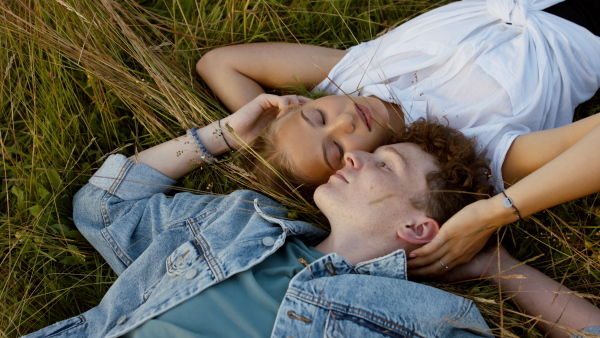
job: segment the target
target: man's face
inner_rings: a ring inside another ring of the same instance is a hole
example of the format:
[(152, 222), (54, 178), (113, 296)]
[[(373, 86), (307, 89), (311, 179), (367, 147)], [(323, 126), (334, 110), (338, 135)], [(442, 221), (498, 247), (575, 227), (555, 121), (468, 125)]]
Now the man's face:
[(438, 169), (433, 156), (427, 153), (414, 143), (401, 143), (379, 147), (374, 153), (358, 151), (347, 152), (344, 156), (345, 166), (329, 178), (328, 182), (318, 187), (314, 195), (316, 204), (329, 220), (333, 231), (334, 224), (341, 224), (345, 227), (358, 226), (366, 236), (377, 229), (372, 224), (389, 224), (391, 220), (408, 215), (417, 210), (411, 205), (411, 200), (418, 200), (424, 197), (428, 189), (426, 179), (426, 175)]

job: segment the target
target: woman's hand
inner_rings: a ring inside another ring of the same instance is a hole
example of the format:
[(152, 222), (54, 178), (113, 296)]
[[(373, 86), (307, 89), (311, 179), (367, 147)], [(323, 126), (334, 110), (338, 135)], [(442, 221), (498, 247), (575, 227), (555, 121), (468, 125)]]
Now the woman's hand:
[(495, 242), (492, 244), (487, 246), (473, 257), (473, 259), (469, 262), (458, 266), (440, 277), (440, 280), (446, 282), (452, 282), (469, 280), (473, 280), (481, 278), (487, 278), (495, 276), (500, 272), (499, 260), (506, 263), (510, 260), (515, 267), (519, 262), (514, 259), (506, 250), (503, 246)]
[[(252, 142), (262, 131), (268, 124), (276, 118), (279, 111), (287, 106), (302, 104), (312, 100), (302, 96), (293, 95), (281, 96), (266, 94), (261, 94), (231, 115), (221, 121), (221, 125), (224, 135), (227, 139), (230, 145), (236, 149)], [(232, 130), (236, 135), (231, 134)], [(237, 139), (238, 136), (243, 142)]]
[(467, 206), (452, 217), (441, 227), (439, 232), (431, 242), (420, 248), (411, 252), (411, 258), (414, 254), (416, 258), (408, 260), (409, 274), (414, 277), (428, 277), (442, 275), (457, 266), (468, 262), (482, 249), (489, 238), (499, 227), (493, 223), (495, 213), (489, 208), (494, 206), (495, 199), (489, 199), (475, 202)]

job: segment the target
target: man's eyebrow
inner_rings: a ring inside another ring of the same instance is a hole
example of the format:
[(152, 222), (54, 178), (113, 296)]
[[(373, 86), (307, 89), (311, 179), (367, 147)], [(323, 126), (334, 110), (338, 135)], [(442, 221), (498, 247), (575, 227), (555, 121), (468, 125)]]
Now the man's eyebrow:
[(324, 161), (329, 168), (333, 171), (335, 171), (335, 170), (328, 160), (327, 155), (325, 143), (323, 143), (322, 146), (322, 152)]
[(398, 159), (399, 160), (406, 163), (405, 157), (401, 155), (396, 149), (391, 146), (390, 146), (383, 148), (383, 152), (390, 152), (395, 155)]
[(312, 121), (305, 115), (304, 116), (303, 110), (303, 108), (300, 112), (301, 117), (310, 125), (314, 127), (314, 125)]

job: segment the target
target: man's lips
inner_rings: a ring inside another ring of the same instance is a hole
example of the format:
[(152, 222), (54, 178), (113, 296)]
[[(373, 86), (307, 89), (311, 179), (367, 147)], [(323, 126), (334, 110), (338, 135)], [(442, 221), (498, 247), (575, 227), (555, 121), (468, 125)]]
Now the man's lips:
[(372, 114), (369, 109), (365, 106), (360, 104), (356, 104), (356, 110), (358, 115), (365, 124), (367, 127), (369, 131), (371, 131), (372, 123)]
[(346, 182), (347, 183), (349, 183), (346, 179), (343, 174), (339, 169), (334, 175), (331, 176), (334, 177), (335, 177)]

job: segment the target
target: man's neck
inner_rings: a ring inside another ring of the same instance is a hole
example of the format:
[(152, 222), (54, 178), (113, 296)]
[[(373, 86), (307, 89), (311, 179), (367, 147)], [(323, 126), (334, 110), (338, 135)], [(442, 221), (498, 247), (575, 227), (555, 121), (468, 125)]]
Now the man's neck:
[(332, 232), (327, 238), (316, 246), (316, 249), (325, 254), (336, 252), (351, 264), (355, 265), (368, 260), (383, 256), (401, 247), (393, 248), (381, 244), (374, 241), (368, 241), (363, 238), (355, 238), (349, 235), (339, 236)]

